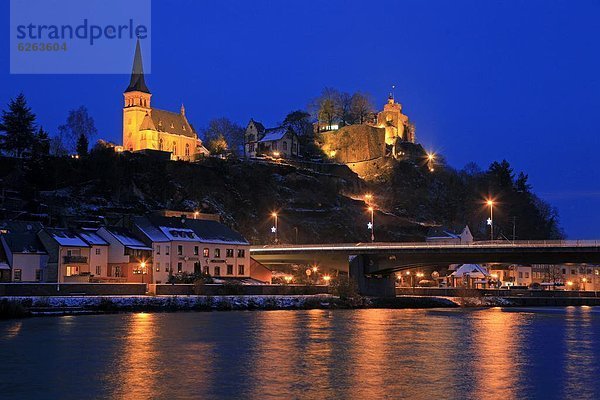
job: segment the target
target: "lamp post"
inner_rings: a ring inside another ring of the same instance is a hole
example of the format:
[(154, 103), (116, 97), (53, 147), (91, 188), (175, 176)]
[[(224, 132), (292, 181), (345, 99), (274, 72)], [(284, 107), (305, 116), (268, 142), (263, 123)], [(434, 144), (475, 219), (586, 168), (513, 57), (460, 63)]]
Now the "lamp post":
[(488, 207), (489, 205), (490, 211), (490, 217), (488, 220), (488, 225), (490, 225), (490, 236), (492, 242), (494, 239), (494, 233), (493, 214), (493, 208), (494, 204), (493, 200), (489, 199), (487, 202)]
[(275, 236), (275, 244), (278, 244), (279, 240), (278, 239), (278, 215), (275, 211), (274, 213), (273, 211), (272, 216), (274, 219), (274, 225), (271, 229), (272, 232)]
[(142, 277), (142, 283), (144, 283), (144, 276), (146, 273), (146, 262), (144, 261), (143, 260), (140, 264), (141, 273)]
[(369, 230), (371, 230), (371, 242), (374, 242), (375, 239), (374, 234), (374, 208), (370, 206), (368, 209), (370, 211), (371, 217), (370, 223), (367, 224)]

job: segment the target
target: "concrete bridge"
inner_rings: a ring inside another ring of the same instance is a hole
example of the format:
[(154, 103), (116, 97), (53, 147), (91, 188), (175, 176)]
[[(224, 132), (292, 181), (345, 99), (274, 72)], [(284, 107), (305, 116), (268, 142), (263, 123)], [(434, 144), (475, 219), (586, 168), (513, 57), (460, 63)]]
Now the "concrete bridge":
[(600, 264), (600, 241), (588, 240), (575, 240), (573, 241), (509, 241), (476, 242), (468, 244), (398, 243), (317, 244), (313, 245), (271, 245), (251, 247), (250, 253), (253, 258), (262, 263), (269, 266), (316, 263), (323, 266), (346, 271), (358, 282), (361, 294), (382, 295), (393, 293), (394, 272), (409, 268), (464, 263), (501, 263), (546, 264), (581, 263)]

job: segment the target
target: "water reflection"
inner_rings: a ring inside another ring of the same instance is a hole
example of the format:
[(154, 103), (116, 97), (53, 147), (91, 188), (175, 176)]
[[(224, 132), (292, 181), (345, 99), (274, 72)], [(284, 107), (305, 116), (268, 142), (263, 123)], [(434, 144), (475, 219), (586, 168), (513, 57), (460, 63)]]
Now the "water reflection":
[(598, 346), (599, 334), (598, 326), (593, 325), (593, 319), (592, 308), (588, 307), (568, 307), (567, 311), (565, 333), (565, 361), (564, 366), (565, 372), (564, 397), (580, 399), (584, 400), (589, 399), (596, 399), (600, 398), (600, 391), (597, 390), (597, 382), (600, 371), (599, 363), (600, 359), (597, 349)]
[(503, 311), (499, 308), (490, 309), (475, 314), (474, 328), (471, 337), (465, 337), (477, 351), (476, 362), (472, 367), (476, 377), (474, 398), (483, 399), (513, 399), (522, 398), (522, 394), (517, 391), (522, 374), (520, 358), (527, 356), (522, 347), (521, 330), (527, 325), (527, 314), (519, 314)]
[(598, 347), (600, 330), (600, 313), (592, 309), (550, 309), (510, 311), (498, 309), (480, 310), (362, 310), (125, 314), (60, 318), (36, 318), (19, 321), (0, 321), (0, 392), (11, 398), (190, 398), (213, 399), (345, 398), (349, 399), (392, 398), (431, 399), (600, 398)]
[(136, 313), (129, 316), (123, 338), (115, 337), (115, 341), (121, 343), (121, 361), (107, 372), (110, 387), (113, 391), (110, 397), (128, 399), (146, 399), (151, 398), (158, 383), (159, 372), (156, 358), (160, 350), (155, 346), (156, 330), (155, 322), (157, 318), (157, 314)]

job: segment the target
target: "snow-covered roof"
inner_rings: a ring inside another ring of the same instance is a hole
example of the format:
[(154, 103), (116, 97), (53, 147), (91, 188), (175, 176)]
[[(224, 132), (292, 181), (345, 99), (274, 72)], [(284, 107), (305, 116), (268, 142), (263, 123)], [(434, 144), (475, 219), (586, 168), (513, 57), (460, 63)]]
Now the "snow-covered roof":
[(159, 226), (159, 228), (167, 238), (171, 241), (200, 241), (199, 237), (195, 234), (194, 230), (187, 228), (175, 228), (164, 226)]
[(73, 232), (69, 230), (64, 229), (50, 228), (45, 228), (45, 230), (51, 238), (55, 240), (60, 246), (71, 247), (90, 247), (83, 239)]
[(454, 272), (450, 275), (457, 277), (462, 277), (468, 274), (472, 278), (482, 278), (489, 277), (490, 273), (484, 268), (477, 264), (463, 264)]
[(137, 227), (153, 242), (182, 241), (193, 241), (203, 243), (243, 245), (249, 245), (248, 241), (241, 235), (220, 222), (208, 220), (172, 217), (155, 216), (151, 215), (146, 217), (136, 217), (134, 220)]
[(97, 246), (107, 246), (110, 244), (103, 239), (103, 238), (96, 234), (96, 232), (91, 230), (81, 230), (77, 232), (78, 236), (84, 240), (84, 241), (90, 245)]
[(138, 250), (152, 250), (152, 248), (148, 247), (141, 241), (134, 237), (134, 235), (128, 230), (124, 228), (113, 227), (109, 228), (105, 228), (112, 236), (124, 246), (131, 249)]
[(269, 129), (265, 132), (265, 136), (258, 141), (260, 142), (267, 142), (280, 140), (284, 137), (288, 130), (286, 127), (280, 127), (276, 128)]

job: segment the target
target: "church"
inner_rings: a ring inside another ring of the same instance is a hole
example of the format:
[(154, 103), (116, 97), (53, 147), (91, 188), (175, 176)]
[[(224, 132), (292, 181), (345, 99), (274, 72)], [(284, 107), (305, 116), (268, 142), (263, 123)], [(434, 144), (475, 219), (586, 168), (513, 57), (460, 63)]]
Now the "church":
[(204, 147), (193, 126), (189, 123), (184, 106), (181, 106), (180, 112), (172, 112), (151, 107), (151, 93), (145, 82), (140, 44), (138, 39), (136, 46), (132, 72), (129, 85), (124, 93), (123, 122), (123, 151), (160, 151), (170, 153), (171, 160), (177, 160), (194, 161), (203, 156), (209, 155), (208, 150)]

